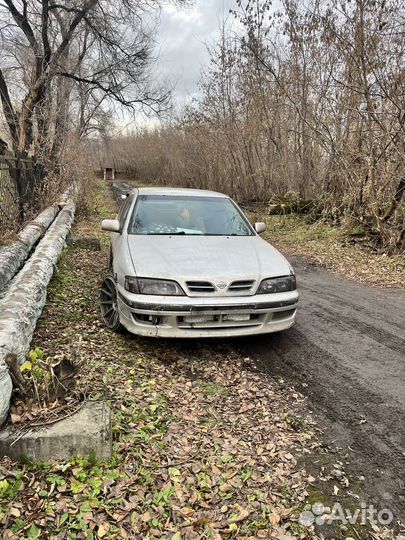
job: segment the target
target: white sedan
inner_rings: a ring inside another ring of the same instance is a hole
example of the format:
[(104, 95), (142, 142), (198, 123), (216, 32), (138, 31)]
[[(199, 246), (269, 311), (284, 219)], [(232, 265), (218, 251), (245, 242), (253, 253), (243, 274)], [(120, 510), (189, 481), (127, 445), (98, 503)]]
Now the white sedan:
[(227, 196), (216, 192), (188, 189), (160, 188), (139, 188), (132, 191), (125, 200), (116, 219), (102, 221), (102, 230), (111, 232), (110, 271), (101, 288), (101, 308), (103, 320), (109, 329), (117, 331), (125, 327), (130, 333), (147, 336), (176, 337), (220, 337), (270, 333), (288, 329), (294, 324), (298, 301), (295, 274), (287, 260), (273, 247), (258, 235), (265, 230), (265, 223), (256, 223), (253, 227), (238, 206)]

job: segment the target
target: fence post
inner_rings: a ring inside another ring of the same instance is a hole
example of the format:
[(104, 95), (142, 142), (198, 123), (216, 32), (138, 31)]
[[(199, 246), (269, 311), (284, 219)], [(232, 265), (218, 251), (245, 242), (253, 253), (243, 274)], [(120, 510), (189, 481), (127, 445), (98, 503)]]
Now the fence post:
[(18, 220), (20, 224), (24, 222), (24, 196), (23, 187), (21, 179), (21, 167), (20, 154), (17, 150), (15, 165), (16, 163), (15, 175), (15, 179), (18, 196)]

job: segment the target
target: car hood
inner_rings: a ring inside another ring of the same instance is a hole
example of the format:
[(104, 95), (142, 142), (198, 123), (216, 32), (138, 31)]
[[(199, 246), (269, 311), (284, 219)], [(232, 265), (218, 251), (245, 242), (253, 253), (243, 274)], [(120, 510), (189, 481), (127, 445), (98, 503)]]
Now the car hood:
[(180, 282), (188, 280), (223, 280), (227, 282), (235, 280), (261, 279), (286, 275), (290, 274), (290, 266), (286, 259), (270, 244), (258, 236), (245, 237), (241, 236), (220, 237), (208, 236), (164, 236), (142, 235), (128, 235), (128, 244), (136, 276), (171, 279)]

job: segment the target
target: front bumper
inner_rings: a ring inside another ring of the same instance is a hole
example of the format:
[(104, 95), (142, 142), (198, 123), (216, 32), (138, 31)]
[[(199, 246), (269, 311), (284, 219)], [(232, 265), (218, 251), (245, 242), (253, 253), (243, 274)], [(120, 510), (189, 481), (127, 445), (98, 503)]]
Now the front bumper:
[(128, 292), (122, 286), (118, 285), (118, 306), (121, 324), (132, 333), (145, 336), (194, 338), (199, 337), (224, 337), (270, 333), (288, 329), (294, 324), (299, 295), (297, 291), (260, 295), (238, 297), (232, 296), (215, 297), (159, 296), (136, 295)]

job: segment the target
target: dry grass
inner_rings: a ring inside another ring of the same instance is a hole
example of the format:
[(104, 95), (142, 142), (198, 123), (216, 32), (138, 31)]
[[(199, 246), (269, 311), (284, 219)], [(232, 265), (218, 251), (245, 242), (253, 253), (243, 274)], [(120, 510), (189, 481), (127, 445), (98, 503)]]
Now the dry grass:
[(356, 241), (351, 235), (351, 231), (341, 227), (336, 227), (324, 222), (309, 224), (302, 216), (290, 215), (264, 216), (260, 213), (250, 212), (251, 221), (265, 221), (268, 228), (264, 237), (287, 256), (292, 255), (301, 256), (339, 275), (368, 284), (389, 287), (404, 287), (404, 258), (400, 255), (390, 256), (376, 252), (372, 247), (361, 241)]

